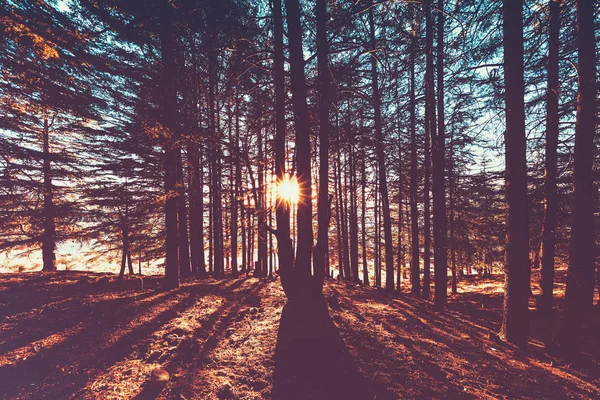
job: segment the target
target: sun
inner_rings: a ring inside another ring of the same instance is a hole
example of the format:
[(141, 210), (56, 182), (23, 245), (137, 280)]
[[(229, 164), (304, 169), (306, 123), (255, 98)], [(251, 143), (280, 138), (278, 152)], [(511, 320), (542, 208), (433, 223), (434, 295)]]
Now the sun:
[(299, 188), (297, 180), (294, 176), (290, 178), (289, 176), (276, 183), (276, 190), (277, 198), (282, 201), (285, 201), (291, 204), (297, 204), (299, 200)]

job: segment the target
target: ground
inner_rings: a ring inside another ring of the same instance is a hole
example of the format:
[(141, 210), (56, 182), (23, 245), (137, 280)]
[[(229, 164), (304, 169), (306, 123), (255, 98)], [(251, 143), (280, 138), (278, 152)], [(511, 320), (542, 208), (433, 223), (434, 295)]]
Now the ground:
[[(597, 310), (589, 312), (587, 326), (588, 336), (582, 340), (585, 355), (580, 362), (569, 364), (545, 353), (534, 317), (531, 328), (532, 337), (527, 351), (517, 349), (498, 340), (502, 301), (502, 277), (463, 277), (457, 295), (450, 297), (448, 310), (441, 314), (434, 312), (431, 303), (405, 295), (388, 295), (381, 291), (328, 280), (325, 287), (326, 302), (300, 309), (287, 305), (279, 281), (260, 281), (255, 278), (191, 281), (174, 291), (159, 291), (159, 277), (117, 279), (114, 275), (64, 271), (54, 274), (31, 273), (5, 274), (0, 281), (0, 399), (196, 399), (331, 398), (366, 399), (421, 398), (600, 398), (599, 316)], [(151, 384), (150, 375), (157, 367), (169, 371), (170, 379), (166, 386)]]

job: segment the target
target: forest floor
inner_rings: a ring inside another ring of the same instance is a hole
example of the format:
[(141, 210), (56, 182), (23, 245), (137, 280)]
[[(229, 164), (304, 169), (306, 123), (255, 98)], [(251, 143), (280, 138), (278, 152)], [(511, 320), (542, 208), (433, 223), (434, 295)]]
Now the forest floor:
[[(448, 311), (436, 314), (430, 302), (404, 295), (388, 295), (381, 291), (329, 280), (324, 287), (328, 307), (315, 308), (313, 315), (300, 316), (287, 304), (279, 282), (247, 278), (184, 282), (179, 290), (159, 291), (159, 277), (138, 278), (117, 279), (114, 275), (59, 271), (55, 274), (29, 273), (5, 274), (0, 281), (0, 398), (13, 399), (226, 399), (288, 399), (499, 398), (600, 398), (600, 348), (597, 344), (600, 327), (600, 312), (596, 309), (587, 316), (589, 336), (581, 343), (586, 353), (581, 362), (568, 364), (545, 353), (535, 317), (531, 326), (532, 337), (527, 352), (501, 342), (496, 335), (500, 328), (502, 304), (502, 277), (481, 278), (476, 276), (461, 278), (458, 295), (450, 296)], [(170, 381), (164, 387), (149, 382), (153, 369), (162, 368), (170, 373)], [(558, 306), (563, 287), (557, 283)], [(316, 323), (306, 325), (308, 318)]]

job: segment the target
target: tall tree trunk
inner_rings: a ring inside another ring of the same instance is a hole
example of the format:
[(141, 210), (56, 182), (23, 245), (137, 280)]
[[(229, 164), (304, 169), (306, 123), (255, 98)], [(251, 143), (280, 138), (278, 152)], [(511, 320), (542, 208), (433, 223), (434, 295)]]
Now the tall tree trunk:
[(506, 229), (507, 233), (505, 275), (505, 290), (503, 320), (500, 334), (503, 339), (522, 347), (526, 347), (529, 327), (528, 302), (529, 293), (528, 224), (526, 150), (524, 98), (523, 46), (522, 0), (503, 0), (504, 67), (506, 107), (506, 132), (505, 136), (506, 170), (505, 174), (506, 186), (507, 216)]
[(563, 332), (561, 336), (561, 345), (573, 354), (578, 350), (581, 334), (584, 311), (589, 310), (593, 302), (594, 282), (595, 245), (593, 203), (594, 203), (593, 178), (592, 174), (596, 108), (596, 60), (594, 34), (594, 1), (576, 0), (577, 17), (578, 61), (579, 80), (578, 85), (576, 130), (575, 137), (574, 192), (569, 265), (563, 317)]
[[(189, 125), (191, 130), (187, 145), (187, 152), (189, 203), (189, 231), (191, 272), (192, 276), (196, 277), (200, 276), (200, 259), (204, 257), (203, 248), (203, 217), (200, 212), (202, 209), (202, 196), (200, 152), (199, 133), (196, 126)], [(191, 48), (192, 62), (193, 67), (191, 77), (191, 88), (188, 89), (191, 94), (191, 104), (190, 117), (193, 124), (199, 119), (199, 100), (198, 102), (199, 90), (197, 60), (196, 56), (197, 51), (193, 35), (190, 35), (189, 42)]]
[(418, 208), (417, 204), (418, 196), (417, 152), (416, 123), (415, 75), (415, 56), (417, 36), (417, 31), (414, 12), (414, 6), (410, 5), (410, 9), (412, 17), (412, 31), (410, 45), (410, 63), (409, 61), (410, 75), (409, 96), (411, 149), (410, 160), (411, 164), (410, 169), (410, 199), (411, 221), (411, 294), (417, 296), (421, 294), (420, 275), (420, 262), (419, 243), (418, 220)]
[(350, 169), (349, 175), (350, 183), (350, 228), (350, 261), (353, 280), (356, 284), (360, 282), (360, 277), (358, 269), (358, 220), (357, 201), (356, 178), (356, 163), (354, 153), (354, 138), (350, 147), (349, 169)]
[[(394, 271), (392, 230), (387, 183), (387, 178), (385, 161), (384, 142), (381, 117), (381, 98), (378, 80), (377, 60), (373, 55), (371, 58), (371, 73), (373, 96), (375, 137), (377, 156), (377, 160), (379, 167), (379, 188), (381, 195), (383, 223), (384, 227), (385, 252), (386, 272), (386, 290), (390, 292), (394, 290)], [(371, 47), (374, 52), (377, 45), (377, 41), (375, 35), (375, 28), (373, 10), (374, 6), (369, 9), (369, 22)]]
[(241, 176), (240, 163), (240, 150), (239, 146), (240, 136), (240, 122), (239, 118), (240, 110), (240, 97), (238, 92), (236, 89), (235, 112), (235, 132), (234, 143), (232, 147), (234, 156), (232, 162), (233, 176), (231, 177), (233, 188), (231, 199), (231, 217), (232, 221), (231, 228), (231, 253), (232, 263), (231, 261), (232, 275), (237, 278), (238, 273), (238, 222), (239, 196)]
[(549, 0), (550, 13), (549, 18), (549, 36), (548, 40), (549, 54), (547, 67), (548, 71), (548, 81), (546, 111), (545, 174), (545, 197), (544, 218), (542, 231), (541, 272), (541, 294), (538, 304), (538, 309), (545, 321), (550, 322), (552, 315), (552, 302), (554, 279), (554, 267), (556, 232), (557, 194), (557, 152), (559, 133), (558, 99), (559, 83), (559, 76), (558, 76), (560, 17), (562, 1)]
[(44, 196), (43, 201), (44, 216), (43, 225), (44, 230), (41, 242), (42, 246), (42, 255), (43, 265), (42, 270), (46, 272), (53, 272), (57, 270), (55, 262), (56, 235), (55, 220), (55, 209), (53, 199), (52, 170), (51, 169), (51, 154), (49, 142), (49, 124), (47, 110), (44, 114), (43, 139), (43, 192)]
[(249, 214), (249, 244), (248, 248), (249, 256), (248, 255), (249, 261), (249, 267), (246, 274), (248, 274), (254, 270), (255, 266), (255, 236), (256, 228), (254, 223), (255, 217), (255, 212)]
[[(398, 223), (397, 227), (398, 245), (398, 254), (397, 269), (396, 290), (401, 293), (402, 272), (402, 268), (404, 260), (403, 243), (403, 197), (404, 191), (403, 187), (404, 181), (403, 177), (402, 156), (402, 141), (401, 118), (400, 113), (397, 113), (396, 118), (397, 122), (398, 148)], [(395, 66), (396, 80), (396, 89), (395, 87), (396, 103), (397, 108), (399, 111), (401, 107), (400, 100), (400, 75), (398, 69), (398, 65)]]
[[(268, 275), (269, 279), (273, 279), (274, 263), (274, 255), (273, 236), (272, 231), (269, 230), (268, 234), (269, 242), (269, 252), (268, 250), (269, 258), (269, 273)], [(268, 207), (269, 213), (269, 226), (272, 227), (273, 225), (273, 211), (272, 213), (273, 205), (272, 196), (270, 193), (269, 198), (269, 203)], [(274, 174), (274, 170), (270, 172)]]
[[(213, 266), (212, 270), (215, 277), (221, 277), (223, 272), (222, 264), (223, 266), (224, 257), (222, 244), (221, 207), (221, 177), (219, 164), (221, 159), (220, 132), (217, 113), (218, 107), (216, 103), (215, 95), (217, 87), (217, 55), (215, 50), (211, 44), (208, 50), (208, 72), (209, 88), (208, 92), (209, 120), (209, 129), (211, 140), (210, 170), (211, 194), (212, 240), (212, 262)], [(214, 32), (214, 27), (211, 27), (211, 32)]]
[(127, 179), (125, 183), (125, 187), (123, 190), (125, 198), (125, 208), (123, 217), (121, 222), (121, 226), (123, 243), (123, 248), (121, 269), (119, 274), (119, 278), (122, 278), (124, 276), (126, 264), (127, 264), (130, 276), (134, 274), (130, 251), (129, 221), (129, 196), (127, 188)]
[(177, 102), (175, 82), (176, 70), (174, 49), (175, 45), (171, 26), (172, 10), (169, 1), (165, 0), (161, 4), (161, 29), (160, 33), (161, 53), (163, 67), (162, 86), (163, 95), (162, 104), (162, 111), (164, 124), (167, 130), (164, 157), (164, 167), (165, 171), (164, 188), (167, 195), (165, 203), (166, 241), (165, 286), (169, 288), (179, 288), (178, 221), (178, 200), (179, 194), (177, 188), (178, 175), (177, 170), (177, 163), (179, 150), (178, 146), (177, 117)]
[(343, 182), (343, 198), (346, 233), (347, 240), (346, 255), (346, 260), (349, 272), (348, 279), (352, 280), (356, 279), (353, 271), (351, 259), (351, 234), (352, 214), (350, 197), (350, 193), (352, 186), (350, 182), (351, 178), (349, 175), (349, 163), (350, 165), (349, 156), (350, 147), (349, 145), (344, 157), (343, 174), (344, 177)]
[(319, 181), (318, 204), (318, 233), (314, 259), (314, 269), (320, 291), (322, 287), (325, 274), (325, 262), (330, 216), (329, 185), (329, 145), (330, 123), (329, 118), (330, 96), (330, 83), (328, 59), (329, 51), (327, 36), (327, 23), (328, 17), (326, 0), (317, 0), (315, 11), (317, 23), (317, 53), (318, 75), (319, 139)]
[(347, 204), (347, 200), (345, 195), (346, 191), (342, 182), (342, 169), (341, 165), (342, 161), (341, 149), (338, 157), (338, 161), (337, 165), (338, 169), (338, 176), (339, 194), (340, 198), (339, 202), (340, 206), (341, 226), (342, 240), (342, 249), (343, 261), (344, 279), (347, 280), (351, 280), (350, 264), (348, 243)]
[[(274, 65), (275, 105), (275, 165), (277, 181), (282, 183), (286, 178), (286, 143), (285, 130), (286, 126), (285, 117), (285, 87), (282, 8), (281, 0), (273, 0), (274, 34)], [(290, 204), (278, 198), (276, 208), (277, 239), (279, 272), (284, 290), (288, 296), (290, 274), (293, 267), (293, 249), (290, 234)]]
[(344, 258), (343, 254), (342, 233), (342, 216), (341, 203), (342, 205), (340, 190), (338, 166), (339, 162), (339, 155), (337, 160), (334, 164), (334, 181), (336, 204), (336, 219), (337, 235), (338, 264), (339, 272), (338, 279), (344, 279), (344, 264), (343, 262)]
[(366, 158), (365, 139), (361, 119), (361, 159), (362, 157), (361, 164), (361, 222), (362, 254), (363, 280), (363, 284), (366, 286), (370, 286), (367, 259), (367, 248), (366, 225), (366, 202), (367, 204), (366, 195)]
[(302, 28), (300, 18), (300, 9), (298, 0), (286, 0), (287, 21), (288, 31), (292, 100), (296, 133), (296, 166), (299, 189), (299, 199), (297, 209), (297, 243), (295, 268), (299, 273), (295, 276), (298, 280), (298, 287), (303, 289), (308, 288), (312, 266), (311, 259), (313, 242), (312, 221), (312, 191), (309, 116), (306, 95), (306, 84), (304, 68), (305, 62), (303, 57), (302, 42)]
[(457, 276), (456, 253), (455, 228), (455, 207), (454, 198), (455, 176), (454, 153), (454, 129), (451, 125), (450, 153), (449, 176), (449, 195), (450, 217), (449, 225), (450, 229), (449, 237), (449, 241), (451, 256), (452, 286), (452, 294), (457, 294)]
[(178, 150), (177, 159), (178, 180), (177, 187), (179, 193), (178, 198), (178, 222), (179, 252), (180, 272), (182, 277), (187, 277), (191, 276), (190, 259), (190, 252), (188, 231), (187, 224), (188, 217), (185, 192), (186, 194), (183, 176), (183, 165), (181, 152)]
[(213, 180), (213, 175), (212, 156), (209, 155), (208, 162), (209, 166), (208, 171), (208, 184), (209, 190), (208, 194), (209, 200), (209, 211), (208, 215), (209, 219), (208, 242), (208, 274), (213, 276), (214, 268), (214, 230), (213, 226), (214, 218), (214, 210), (213, 206), (214, 202), (214, 197), (213, 192), (214, 190), (212, 182)]
[(129, 249), (129, 243), (128, 232), (125, 221), (121, 221), (122, 228), (121, 226), (122, 238), (122, 251), (121, 266), (119, 274), (119, 278), (123, 278), (125, 273), (127, 257)]
[(374, 249), (374, 265), (375, 283), (375, 287), (380, 288), (381, 286), (381, 279), (380, 270), (381, 266), (380, 251), (380, 226), (379, 203), (379, 191), (377, 190), (378, 176), (378, 170), (379, 166), (376, 162), (375, 167), (375, 180), (374, 187), (375, 185), (374, 198), (374, 236), (375, 240)]
[[(266, 218), (265, 195), (264, 172), (264, 167), (265, 163), (263, 147), (263, 129), (259, 121), (257, 133), (258, 157), (258, 202), (256, 210), (257, 211), (258, 227), (258, 266), (254, 274), (259, 277), (266, 277), (266, 253), (267, 249), (266, 234)], [(257, 107), (257, 112), (261, 112), (260, 111)]]
[(247, 233), (247, 228), (246, 211), (244, 202), (245, 194), (244, 190), (242, 189), (241, 178), (241, 173), (240, 175), (240, 182), (239, 186), (240, 190), (239, 198), (240, 196), (239, 205), (240, 214), (241, 234), (241, 251), (242, 255), (241, 272), (242, 274), (246, 272), (248, 268), (247, 245), (247, 239), (246, 241)]
[[(402, 173), (399, 173), (399, 182), (398, 189), (399, 187), (398, 200), (398, 263), (396, 288), (399, 293), (401, 291), (402, 267), (404, 262), (403, 241), (403, 192), (404, 194), (403, 185), (403, 178)], [(402, 157), (401, 150), (399, 147), (399, 168), (401, 168), (401, 163)]]
[(198, 153), (199, 160), (198, 161), (198, 167), (199, 182), (197, 202), (198, 212), (198, 233), (199, 242), (196, 244), (199, 248), (199, 255), (198, 274), (201, 278), (207, 276), (205, 255), (204, 232), (204, 174), (203, 153), (200, 149)]
[(188, 182), (189, 198), (189, 219), (190, 241), (190, 254), (191, 270), (192, 276), (198, 277), (199, 273), (199, 261), (201, 249), (199, 245), (200, 241), (199, 228), (201, 221), (199, 215), (198, 205), (200, 194), (200, 180), (199, 175), (200, 171), (199, 164), (199, 151), (197, 143), (191, 142), (187, 146)]
[(438, 0), (437, 25), (437, 111), (437, 135), (433, 144), (433, 214), (434, 236), (434, 256), (435, 290), (434, 304), (437, 311), (443, 310), (447, 303), (447, 249), (447, 231), (445, 185), (445, 132), (444, 109), (444, 18), (443, 10), (444, 1)]
[(432, 4), (432, 0), (427, 0), (425, 7), (426, 37), (425, 51), (426, 59), (425, 86), (425, 148), (424, 167), (425, 171), (424, 192), (424, 266), (423, 296), (426, 300), (430, 298), (430, 287), (431, 273), (430, 269), (431, 251), (431, 204), (430, 193), (431, 185), (430, 181), (431, 177), (431, 141), (436, 142), (436, 118), (434, 78), (433, 47), (433, 22), (431, 10)]

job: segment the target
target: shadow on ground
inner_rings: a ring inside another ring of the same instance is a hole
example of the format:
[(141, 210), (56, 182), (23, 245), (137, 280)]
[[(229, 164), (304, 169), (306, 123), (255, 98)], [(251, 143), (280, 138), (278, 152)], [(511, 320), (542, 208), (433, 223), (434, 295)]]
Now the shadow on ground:
[(329, 314), (327, 303), (322, 299), (306, 304), (286, 304), (283, 309), (278, 332), (275, 354), (275, 364), (273, 390), (273, 399), (374, 399), (395, 398), (392, 394), (380, 389), (377, 393), (374, 384), (361, 374), (357, 364), (348, 350)]
[[(222, 399), (266, 399), (513, 398), (600, 398), (600, 348), (596, 345), (600, 322), (597, 310), (589, 315), (584, 342), (587, 364), (567, 364), (544, 352), (533, 315), (531, 342), (526, 353), (497, 339), (502, 309), (502, 278), (497, 276), (484, 279), (464, 278), (459, 285), (460, 295), (450, 296), (448, 311), (437, 314), (429, 301), (328, 280), (324, 288), (325, 300), (299, 306), (287, 304), (279, 282), (251, 278), (186, 281), (179, 290), (160, 291), (158, 277), (145, 277), (143, 286), (135, 279), (118, 280), (113, 276), (76, 272), (52, 274), (7, 274), (0, 283), (0, 399)], [(148, 380), (154, 368), (166, 369), (171, 377), (164, 387), (152, 387)], [(562, 293), (557, 285), (557, 304), (560, 308)]]

